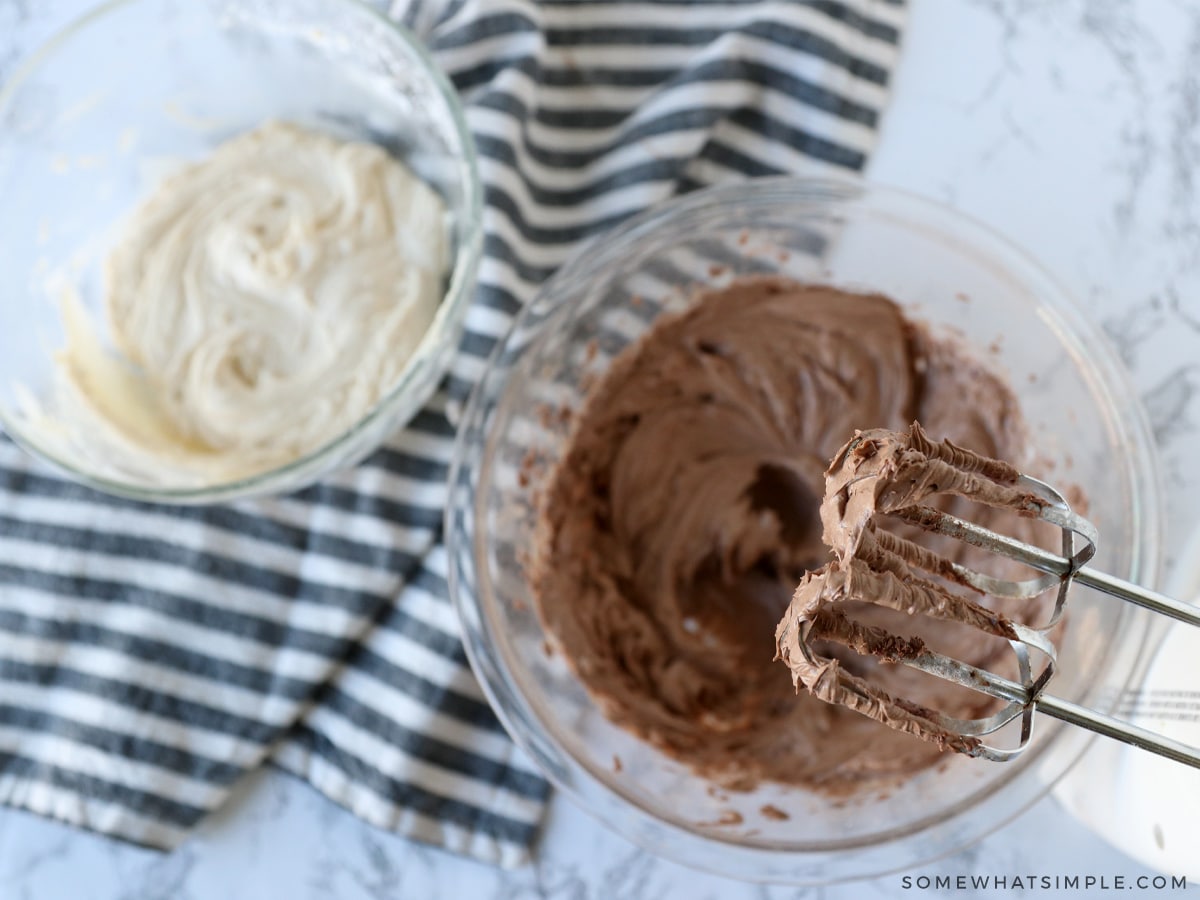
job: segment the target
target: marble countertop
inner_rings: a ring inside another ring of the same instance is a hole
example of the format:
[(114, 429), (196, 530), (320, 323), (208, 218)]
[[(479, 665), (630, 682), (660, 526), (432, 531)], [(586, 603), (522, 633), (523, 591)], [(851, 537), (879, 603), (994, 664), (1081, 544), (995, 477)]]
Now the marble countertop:
[[(1168, 552), (1178, 552), (1196, 523), (1200, 484), (1191, 461), (1200, 403), (1200, 6), (1189, 0), (911, 0), (912, 16), (893, 98), (870, 174), (876, 179), (942, 200), (979, 218), (1029, 249), (1085, 303), (1119, 348), (1150, 413), (1162, 456), (1169, 497)], [(164, 856), (14, 811), (0, 808), (0, 896), (6, 900), (101, 898), (105, 900), (188, 900), (254, 898), (524, 898), (655, 900), (670, 898), (855, 898), (920, 894), (896, 876), (850, 886), (803, 889), (744, 885), (706, 875), (651, 857), (595, 823), (560, 797), (554, 801), (534, 865), (503, 872), (411, 843), (362, 823), (308, 787), (275, 771), (250, 777), (234, 803), (210, 819), (184, 847)], [(1109, 874), (1134, 878), (1148, 871), (1095, 838), (1048, 798), (979, 845), (913, 874)], [(20, 57), (87, 6), (87, 0), (0, 0), (0, 81)]]

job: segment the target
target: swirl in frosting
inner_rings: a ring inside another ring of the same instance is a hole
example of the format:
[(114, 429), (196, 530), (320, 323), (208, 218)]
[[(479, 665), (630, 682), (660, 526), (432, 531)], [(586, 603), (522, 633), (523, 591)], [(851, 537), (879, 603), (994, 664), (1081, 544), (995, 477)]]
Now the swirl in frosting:
[(105, 273), (109, 326), (122, 359), (102, 348), (79, 313), (68, 316), (68, 346), (57, 358), (68, 388), (60, 392), (59, 433), (65, 420), (88, 432), (90, 455), (151, 482), (178, 484), (219, 483), (279, 466), (320, 448), (357, 422), (394, 387), (429, 326), (441, 299), (446, 250), (444, 205), (437, 194), (379, 146), (336, 138), (289, 123), (272, 121), (221, 144), (207, 159), (176, 172), (135, 211), (108, 259)]
[[(795, 692), (787, 669), (774, 662), (776, 626), (803, 575), (826, 560), (818, 513), (828, 461), (857, 427), (880, 426), (897, 429), (918, 418), (933, 432), (991, 456), (1022, 459), (1026, 435), (1012, 390), (955, 342), (934, 338), (886, 298), (770, 278), (747, 278), (703, 294), (683, 314), (665, 315), (637, 342), (618, 356), (590, 395), (540, 499), (538, 533), (529, 573), (540, 617), (564, 656), (611, 718), (705, 775), (737, 788), (768, 780), (843, 794), (892, 782), (936, 762), (938, 748), (851, 712)], [(992, 636), (937, 621), (933, 624), (958, 657), (984, 664), (993, 657)], [(949, 685), (963, 697), (934, 686), (938, 708), (964, 715), (988, 699)], [(892, 681), (925, 676), (895, 667), (880, 673)], [(856, 673), (879, 667), (866, 658), (845, 661)], [(892, 613), (872, 606), (863, 616)]]

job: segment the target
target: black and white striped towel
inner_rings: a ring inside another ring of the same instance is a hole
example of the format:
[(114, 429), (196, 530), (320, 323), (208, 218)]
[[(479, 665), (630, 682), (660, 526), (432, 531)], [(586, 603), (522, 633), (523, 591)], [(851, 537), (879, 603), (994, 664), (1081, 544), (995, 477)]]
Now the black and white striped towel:
[(901, 0), (727, 0), (723, 2), (584, 0), (410, 0), (392, 11), (426, 39), (463, 94), (480, 152), (486, 195), (486, 253), (464, 343), (441, 394), (400, 434), (363, 464), (296, 495), (208, 508), (152, 507), (97, 495), (52, 475), (0, 438), (0, 800), (150, 846), (171, 847), (225, 798), (240, 774), (267, 761), (293, 772), (373, 824), (508, 866), (524, 859), (541, 817), (548, 786), (508, 742), (466, 666), (446, 592), (440, 527), (455, 413), (512, 315), (579, 241), (676, 192), (743, 175), (861, 168), (872, 146), (904, 15)]

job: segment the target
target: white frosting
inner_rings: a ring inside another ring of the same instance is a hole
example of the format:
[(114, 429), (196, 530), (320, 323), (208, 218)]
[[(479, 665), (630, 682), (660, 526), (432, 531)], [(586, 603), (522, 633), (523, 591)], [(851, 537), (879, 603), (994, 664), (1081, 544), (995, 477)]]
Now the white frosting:
[(228, 481), (286, 463), (322, 446), (357, 422), (393, 387), (428, 328), (441, 298), (445, 256), (445, 210), (439, 196), (375, 144), (343, 141), (287, 123), (271, 122), (218, 146), (210, 158), (175, 173), (134, 213), (106, 264), (108, 324), (123, 361), (100, 346), (81, 313), (66, 303), (67, 347), (56, 356), (64, 381), (54, 410), (38, 418), (42, 433), (52, 418), (57, 444), (70, 444), (93, 459), (102, 451), (111, 469), (137, 474), (151, 483), (192, 485)]

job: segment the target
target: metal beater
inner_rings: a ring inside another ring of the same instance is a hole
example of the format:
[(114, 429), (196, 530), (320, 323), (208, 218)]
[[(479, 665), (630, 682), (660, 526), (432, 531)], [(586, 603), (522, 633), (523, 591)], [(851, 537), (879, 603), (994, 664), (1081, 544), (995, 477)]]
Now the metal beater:
[[(901, 639), (853, 622), (840, 612), (826, 612), (785, 626), (798, 628), (800, 649), (809, 664), (822, 663), (808, 643), (814, 639), (829, 640), (911, 667), (1004, 701), (1003, 708), (984, 718), (958, 719), (896, 699), (835, 667), (839, 689), (852, 703), (882, 704), (900, 715), (915, 710), (934, 727), (922, 736), (948, 735), (945, 745), (970, 755), (998, 761), (1010, 760), (1020, 754), (1031, 740), (1035, 711), (1200, 769), (1200, 750), (1108, 715), (1044, 692), (1055, 671), (1057, 650), (1050, 636), (1063, 615), (1071, 586), (1078, 583), (1190, 625), (1200, 626), (1200, 609), (1092, 569), (1087, 565), (1096, 552), (1098, 537), (1096, 526), (1072, 510), (1064, 495), (1044, 482), (1021, 474), (1008, 486), (1030, 498), (1019, 511), (1055, 526), (1062, 532), (1061, 553), (1053, 553), (925, 505), (890, 510), (885, 514), (1021, 563), (1043, 574), (1023, 581), (1001, 579), (967, 568), (878, 529), (869, 535), (875, 559), (900, 559), (910, 569), (915, 567), (1001, 599), (1028, 599), (1056, 589), (1054, 608), (1047, 621), (1037, 628), (1005, 620), (1001, 628), (985, 628), (1008, 639), (1017, 659), (1019, 678), (1017, 682), (930, 650), (921, 642)], [(1020, 738), (1016, 747), (994, 747), (979, 739), (1020, 718)], [(845, 598), (872, 601), (868, 595)]]

